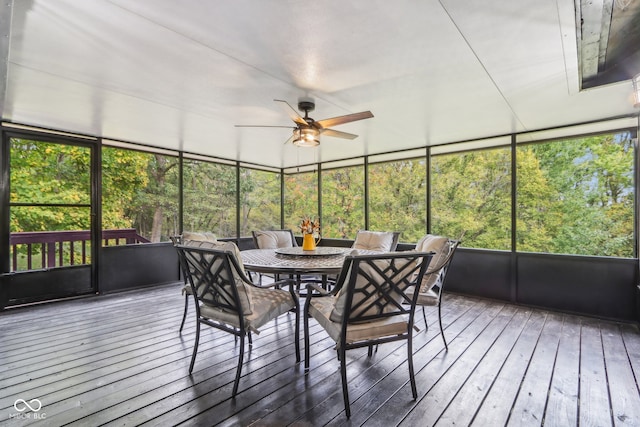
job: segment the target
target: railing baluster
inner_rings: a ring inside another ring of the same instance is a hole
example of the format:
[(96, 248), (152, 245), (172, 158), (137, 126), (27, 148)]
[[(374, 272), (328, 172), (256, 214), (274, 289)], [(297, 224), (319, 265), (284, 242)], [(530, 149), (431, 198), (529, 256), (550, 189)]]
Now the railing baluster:
[(17, 254), (17, 246), (15, 243), (13, 246), (12, 244), (13, 252), (12, 254), (13, 258), (13, 267), (12, 271), (17, 271), (17, 259), (18, 261)]
[[(75, 242), (81, 242), (82, 264), (86, 264), (91, 246), (91, 234), (89, 230), (73, 231), (29, 232), (10, 233), (10, 242), (13, 252), (13, 271), (17, 271), (22, 263), (18, 255), (23, 252), (26, 246), (27, 257), (26, 257), (27, 270), (34, 270), (34, 250), (39, 249), (41, 253), (41, 265), (35, 267), (44, 269), (56, 267), (56, 257), (58, 261), (57, 266), (65, 266), (64, 249), (65, 242), (69, 242), (70, 256), (68, 260), (68, 265), (77, 265), (78, 258), (75, 253), (76, 247)], [(135, 229), (125, 229), (103, 230), (101, 240), (98, 244), (102, 242), (104, 246), (117, 246), (124, 242), (128, 244), (135, 243), (150, 243), (147, 239), (139, 235)], [(35, 249), (32, 245), (38, 245)]]
[[(51, 268), (55, 267), (56, 251), (56, 247), (55, 242), (51, 242), (47, 243), (47, 252), (48, 250), (47, 259), (47, 263), (46, 268)], [(45, 265), (43, 265), (44, 269)]]

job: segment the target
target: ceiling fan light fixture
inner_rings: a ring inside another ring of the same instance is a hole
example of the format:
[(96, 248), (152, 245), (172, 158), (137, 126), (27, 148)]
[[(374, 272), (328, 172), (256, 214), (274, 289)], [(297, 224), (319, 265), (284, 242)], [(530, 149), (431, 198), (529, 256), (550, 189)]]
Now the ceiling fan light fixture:
[(640, 107), (640, 73), (634, 76), (632, 80), (633, 85), (634, 97), (634, 107)]
[(313, 128), (298, 128), (294, 130), (294, 135), (293, 144), (302, 147), (314, 147), (320, 145), (320, 138), (319, 140), (320, 133), (317, 129)]

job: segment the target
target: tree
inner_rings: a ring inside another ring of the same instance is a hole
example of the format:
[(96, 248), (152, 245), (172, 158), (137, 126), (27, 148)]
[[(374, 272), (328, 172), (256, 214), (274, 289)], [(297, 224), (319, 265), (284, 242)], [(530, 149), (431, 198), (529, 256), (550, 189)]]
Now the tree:
[(510, 151), (507, 147), (494, 149), (436, 156), (432, 160), (432, 182), (431, 186), (432, 202), (432, 231), (437, 234), (456, 237), (464, 234), (464, 245), (471, 247), (509, 250), (511, 246), (511, 194)]
[(364, 166), (353, 166), (322, 171), (322, 206), (323, 210), (322, 227), (322, 233), (324, 237), (348, 239), (353, 238), (358, 230), (364, 228)]
[(374, 230), (401, 231), (400, 241), (416, 242), (426, 233), (426, 167), (424, 158), (417, 159), (407, 159), (370, 165), (369, 174), (369, 204), (370, 228)]

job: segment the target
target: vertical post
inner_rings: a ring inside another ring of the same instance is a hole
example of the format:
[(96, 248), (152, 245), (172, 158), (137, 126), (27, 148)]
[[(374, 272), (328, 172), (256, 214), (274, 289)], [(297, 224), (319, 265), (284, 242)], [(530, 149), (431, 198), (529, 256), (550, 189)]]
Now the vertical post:
[(322, 224), (322, 215), (323, 217), (322, 208), (322, 168), (321, 163), (317, 163), (317, 189), (318, 193), (317, 202), (317, 209), (318, 219), (320, 220), (320, 224)]
[(100, 278), (100, 264), (102, 257), (102, 146), (102, 138), (98, 138), (96, 144), (92, 145), (90, 150), (91, 162), (91, 232), (90, 240), (91, 272), (93, 290), (97, 294), (101, 293)]
[(511, 302), (517, 302), (518, 275), (517, 272), (517, 240), (516, 235), (517, 231), (516, 227), (517, 221), (517, 214), (516, 210), (517, 204), (517, 194), (516, 190), (517, 180), (517, 165), (516, 134), (511, 134), (511, 252), (510, 271), (510, 294)]
[(369, 187), (369, 155), (364, 156), (364, 211), (364, 229), (367, 230), (369, 229), (370, 221), (369, 214), (370, 210)]
[(280, 229), (284, 229), (285, 227), (285, 219), (284, 215), (285, 201), (285, 187), (284, 168), (281, 168), (280, 171)]
[(425, 185), (426, 199), (425, 197), (426, 205), (426, 210), (425, 225), (427, 234), (431, 233), (431, 169), (431, 147), (427, 145), (425, 156), (426, 157), (425, 162)]
[[(632, 135), (634, 144), (634, 207), (634, 257), (638, 259), (640, 253), (638, 233), (640, 232), (640, 218), (639, 214), (640, 206), (640, 199), (639, 195), (640, 189), (640, 157), (638, 151), (638, 139), (640, 132), (640, 114), (637, 115), (637, 125), (635, 131), (635, 135)], [(640, 275), (640, 263), (636, 269), (636, 320), (640, 320), (640, 285), (638, 278)]]
[(240, 218), (241, 209), (240, 200), (240, 162), (236, 160), (236, 244), (240, 245), (239, 244), (240, 238), (240, 229), (241, 225)]
[(178, 227), (177, 231), (180, 236), (183, 232), (184, 198), (184, 187), (183, 189), (184, 181), (184, 159), (183, 152), (180, 150), (178, 160), (178, 198)]
[[(1, 146), (0, 153), (0, 218), (2, 218), (0, 225), (0, 253), (9, 253), (10, 241), (10, 224), (9, 220), (10, 210), (10, 181), (9, 183), (10, 176), (9, 172), (10, 158), (10, 139), (2, 127), (0, 127)], [(0, 259), (0, 274), (10, 272), (9, 256), (2, 256)], [(13, 254), (15, 259), (15, 255), (16, 246), (13, 246)], [(0, 290), (0, 295), (4, 295), (4, 291)], [(0, 301), (0, 306), (3, 306), (2, 301)]]

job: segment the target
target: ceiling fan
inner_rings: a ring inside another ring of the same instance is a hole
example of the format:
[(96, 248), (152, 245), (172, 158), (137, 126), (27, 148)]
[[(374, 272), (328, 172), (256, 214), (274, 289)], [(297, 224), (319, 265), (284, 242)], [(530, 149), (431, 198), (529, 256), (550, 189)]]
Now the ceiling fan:
[(279, 103), (297, 126), (293, 127), (289, 126), (236, 125), (236, 127), (270, 127), (289, 128), (293, 129), (293, 133), (285, 143), (292, 142), (296, 145), (304, 147), (313, 147), (320, 144), (320, 135), (323, 135), (351, 140), (357, 138), (358, 135), (331, 129), (331, 127), (351, 122), (374, 117), (370, 111), (365, 111), (316, 121), (307, 114), (315, 109), (315, 102), (311, 99), (301, 99), (298, 103), (298, 109), (304, 112), (304, 118), (289, 104), (285, 101), (276, 99), (274, 101)]

